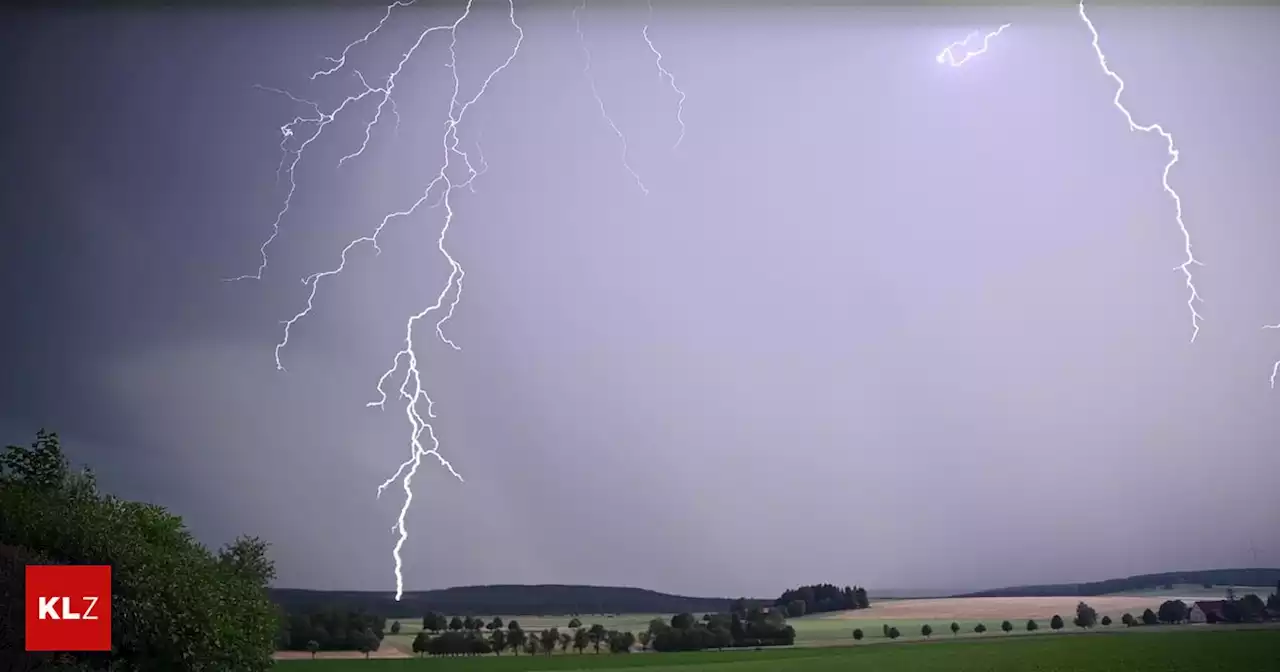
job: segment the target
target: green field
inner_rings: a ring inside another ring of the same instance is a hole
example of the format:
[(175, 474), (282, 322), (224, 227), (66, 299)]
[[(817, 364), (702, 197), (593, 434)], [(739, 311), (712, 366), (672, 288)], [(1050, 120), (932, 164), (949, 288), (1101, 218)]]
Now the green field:
[(553, 656), (492, 656), (427, 659), (290, 661), (277, 663), (283, 668), (320, 672), (373, 669), (384, 672), (447, 668), (483, 672), (520, 672), (542, 670), (611, 670), (644, 668), (644, 672), (685, 672), (705, 669), (720, 672), (773, 672), (792, 669), (813, 672), (860, 670), (892, 672), (1168, 672), (1259, 671), (1280, 669), (1280, 630), (1212, 630), (1205, 627), (1139, 634), (1097, 633), (976, 640), (818, 648), (798, 648), (752, 651), (612, 655), (608, 653)]

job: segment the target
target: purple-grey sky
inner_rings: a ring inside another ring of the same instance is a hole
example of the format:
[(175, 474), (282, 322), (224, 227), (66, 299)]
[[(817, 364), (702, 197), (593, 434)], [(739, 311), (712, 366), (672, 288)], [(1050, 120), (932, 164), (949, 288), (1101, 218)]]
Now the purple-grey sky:
[[(598, 93), (629, 144), (628, 160), (651, 193), (644, 195), (621, 162), (621, 145), (593, 100), (569, 3), (516, 3), (521, 49), (459, 126), (460, 148), (482, 147), (489, 170), (450, 200), (456, 215), (446, 244), (467, 272), (461, 304), (445, 330), (460, 352), (418, 329), (419, 364), (434, 403), (443, 452), (467, 480), (460, 484), (428, 459), (419, 473), (404, 552), (406, 589), (509, 582), (627, 584), (690, 594), (767, 595), (807, 581), (958, 588), (1100, 578), (1148, 571), (1280, 563), (1280, 413), (1267, 379), (1280, 352), (1280, 286), (1280, 135), (1275, 132), (1280, 9), (1095, 7), (1090, 13), (1135, 120), (1171, 130), (1183, 154), (1171, 173), (1195, 247), (1202, 327), (1195, 344), (1182, 275), (1183, 241), (1159, 177), (1168, 157), (1160, 137), (1129, 131), (1075, 9), (657, 6), (648, 32), (686, 96), (682, 144), (674, 94), (643, 40), (644, 2), (582, 13)], [(279, 373), (272, 357), (284, 321), (307, 305), (302, 276), (334, 267), (343, 246), (415, 200), (438, 169), (451, 84), (446, 33), (430, 35), (396, 80), (398, 127), (387, 113), (361, 156), (336, 164), (360, 145), (375, 100), (350, 105), (307, 150), (294, 172), (298, 187), (261, 281), (220, 282), (253, 271), (289, 182), (278, 178), (280, 126), (308, 109), (253, 85), (280, 87), (330, 108), (362, 87), (353, 73), (308, 80), (384, 14), (377, 5), (343, 10), (12, 12), (0, 21), (0, 73), (4, 86), (4, 314), (1, 440), (24, 441), (40, 425), (60, 430), (73, 458), (93, 464), (108, 490), (169, 506), (211, 544), (248, 532), (272, 541), (283, 586), (389, 590), (399, 489), (373, 497), (409, 451), (403, 405), (365, 408), (404, 337), (405, 318), (433, 303), (450, 269), (434, 246), (445, 211), (425, 208), (386, 227), (378, 257), (364, 247), (319, 288), (312, 313), (294, 327)], [(457, 32), (458, 74), (467, 99), (514, 45), (504, 3), (482, 2)], [(379, 86), (424, 26), (456, 19), (462, 1), (396, 11), (378, 36), (350, 51), (347, 64)], [(954, 69), (933, 60), (946, 43), (1013, 22), (983, 56)]]

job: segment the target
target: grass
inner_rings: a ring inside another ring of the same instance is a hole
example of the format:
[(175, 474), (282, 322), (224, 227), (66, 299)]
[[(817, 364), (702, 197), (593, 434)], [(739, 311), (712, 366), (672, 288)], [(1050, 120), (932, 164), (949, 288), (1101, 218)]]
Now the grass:
[(533, 672), (541, 670), (622, 670), (644, 668), (642, 672), (690, 672), (698, 669), (719, 672), (776, 672), (780, 670), (803, 670), (807, 672), (842, 672), (853, 669), (895, 672), (1079, 672), (1107, 670), (1130, 672), (1205, 672), (1280, 669), (1280, 629), (1214, 630), (1207, 627), (1185, 626), (1176, 631), (1153, 632), (1143, 635), (1097, 633), (1009, 638), (927, 642), (886, 645), (663, 654), (528, 656), (494, 656), (429, 659), (288, 661), (277, 665), (300, 672), (340, 672), (350, 670), (381, 672), (438, 669), (483, 672)]

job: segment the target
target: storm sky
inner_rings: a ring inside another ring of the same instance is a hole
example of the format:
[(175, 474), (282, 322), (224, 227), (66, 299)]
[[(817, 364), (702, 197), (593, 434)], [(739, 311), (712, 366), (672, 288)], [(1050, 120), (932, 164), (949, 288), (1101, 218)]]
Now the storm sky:
[[(621, 163), (622, 148), (591, 95), (569, 2), (516, 6), (525, 41), (459, 128), (460, 146), (489, 165), (471, 191), (455, 192), (448, 248), (466, 269), (463, 298), (445, 333), (463, 348), (453, 352), (424, 324), (416, 339), (444, 453), (467, 480), (461, 484), (428, 460), (419, 473), (404, 554), (407, 590), (482, 583), (614, 583), (696, 595), (768, 595), (815, 580), (883, 587), (973, 588), (1223, 566), (1280, 565), (1280, 395), (1268, 383), (1280, 336), (1260, 326), (1280, 321), (1280, 136), (1276, 130), (1279, 9), (1098, 7), (1090, 12), (1135, 118), (1173, 131), (1182, 159), (1170, 174), (1193, 238), (1203, 327), (1194, 345), (1174, 206), (1159, 181), (1167, 157), (1160, 137), (1129, 131), (1075, 9), (657, 6), (648, 32), (684, 93), (687, 134), (677, 150), (676, 99), (643, 39), (645, 4), (588, 8), (582, 17), (598, 89), (650, 194), (645, 196)], [(307, 149), (295, 172), (298, 187), (261, 281), (220, 282), (255, 270), (289, 180), (277, 180), (282, 124), (311, 110), (253, 85), (283, 88), (330, 108), (362, 87), (353, 72), (308, 80), (384, 14), (374, 5), (342, 10), (177, 11), (11, 14), (0, 20), (4, 153), (0, 440), (25, 443), (39, 426), (59, 430), (73, 459), (93, 465), (106, 490), (170, 507), (211, 545), (248, 532), (271, 540), (282, 586), (390, 590), (398, 489), (375, 500), (375, 489), (409, 453), (403, 405), (365, 408), (404, 338), (406, 317), (433, 303), (450, 269), (434, 246), (445, 211), (426, 207), (387, 226), (379, 255), (364, 247), (321, 290), (274, 367), (281, 323), (307, 304), (303, 276), (334, 267), (344, 244), (415, 201), (438, 168), (450, 87), (447, 34), (430, 35), (396, 82), (398, 124), (386, 113), (361, 157), (336, 165), (359, 146), (376, 101), (352, 105)], [(459, 28), (457, 43), (462, 94), (469, 98), (515, 43), (503, 3), (485, 3)], [(347, 64), (379, 86), (424, 26), (455, 20), (462, 2), (396, 11), (379, 36), (352, 50)], [(986, 54), (957, 69), (934, 62), (945, 44), (1012, 21)]]

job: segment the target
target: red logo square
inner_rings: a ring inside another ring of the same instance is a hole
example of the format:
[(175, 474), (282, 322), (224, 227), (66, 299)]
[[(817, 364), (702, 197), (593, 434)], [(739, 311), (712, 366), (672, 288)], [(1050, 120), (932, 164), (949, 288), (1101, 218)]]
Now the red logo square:
[(43, 651), (111, 651), (111, 567), (104, 565), (27, 565), (25, 573), (25, 649), (30, 652)]

